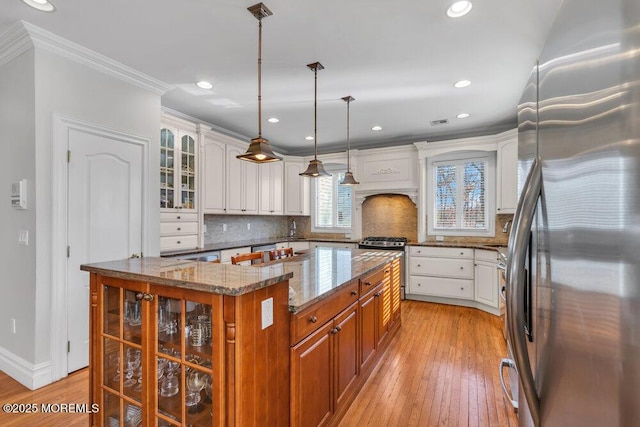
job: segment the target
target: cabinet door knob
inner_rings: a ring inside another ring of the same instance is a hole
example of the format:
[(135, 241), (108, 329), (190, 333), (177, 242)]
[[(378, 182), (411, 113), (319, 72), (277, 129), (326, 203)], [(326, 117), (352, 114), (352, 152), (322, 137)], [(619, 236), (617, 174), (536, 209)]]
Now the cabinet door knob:
[(419, 264), (417, 264), (417, 267), (421, 267), (421, 265)]
[(421, 283), (416, 284), (419, 286), (421, 286)]
[(181, 216), (177, 216), (178, 221), (180, 218), (181, 220)]
[(342, 326), (337, 325), (335, 329), (338, 331), (336, 332), (340, 332), (342, 328), (340, 327)]
[(331, 334), (336, 334), (338, 331), (337, 326), (335, 329), (334, 327), (331, 331)]
[(461, 287), (460, 290), (463, 291), (464, 291), (464, 287)]
[(177, 241), (177, 244), (181, 244), (181, 241)]
[(150, 294), (140, 292), (135, 295), (136, 300), (141, 301), (139, 300), (152, 301), (154, 298), (154, 296)]
[(314, 323), (318, 322), (317, 321), (317, 317), (316, 316), (312, 316), (309, 318), (309, 322)]
[(367, 281), (365, 283), (366, 286), (371, 286), (371, 282)]
[(181, 227), (179, 227), (178, 226), (177, 231), (181, 231)]
[(464, 255), (464, 252), (460, 252), (460, 255)]
[(460, 269), (461, 270), (463, 270), (465, 268), (461, 266)]
[(380, 297), (381, 296), (381, 292), (378, 292), (373, 295), (376, 297)]
[(353, 296), (357, 295), (357, 291), (353, 290), (351, 291), (351, 295), (353, 295)]

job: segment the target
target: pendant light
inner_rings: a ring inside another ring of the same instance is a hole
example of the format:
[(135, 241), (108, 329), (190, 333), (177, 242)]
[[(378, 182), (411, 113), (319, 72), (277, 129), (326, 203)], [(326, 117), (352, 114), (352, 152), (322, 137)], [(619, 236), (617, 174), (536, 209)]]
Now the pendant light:
[(341, 99), (347, 103), (347, 170), (343, 179), (339, 184), (342, 185), (356, 185), (360, 183), (355, 180), (352, 172), (350, 170), (350, 141), (349, 122), (349, 118), (350, 102), (356, 100), (351, 96), (346, 96)]
[(331, 176), (330, 174), (326, 172), (322, 163), (322, 162), (317, 159), (317, 71), (324, 69), (321, 63), (315, 62), (307, 65), (308, 68), (314, 71), (314, 159), (310, 161), (308, 168), (303, 172), (298, 175), (310, 177)]
[(262, 163), (278, 161), (282, 160), (282, 157), (277, 156), (272, 150), (268, 140), (262, 137), (262, 127), (261, 96), (261, 67), (262, 59), (261, 55), (262, 47), (262, 18), (272, 15), (272, 13), (263, 3), (259, 3), (248, 8), (252, 15), (259, 20), (258, 60), (258, 137), (252, 139), (249, 147), (246, 153), (241, 155), (235, 156), (239, 159), (258, 163)]

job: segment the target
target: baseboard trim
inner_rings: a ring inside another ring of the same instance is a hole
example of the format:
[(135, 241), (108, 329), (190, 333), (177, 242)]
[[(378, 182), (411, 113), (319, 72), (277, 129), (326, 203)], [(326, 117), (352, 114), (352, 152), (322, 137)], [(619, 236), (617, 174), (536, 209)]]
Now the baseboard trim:
[(52, 373), (50, 361), (40, 363), (35, 365), (10, 352), (4, 348), (0, 347), (0, 369), (8, 375), (26, 387), (32, 390), (39, 388), (52, 383)]

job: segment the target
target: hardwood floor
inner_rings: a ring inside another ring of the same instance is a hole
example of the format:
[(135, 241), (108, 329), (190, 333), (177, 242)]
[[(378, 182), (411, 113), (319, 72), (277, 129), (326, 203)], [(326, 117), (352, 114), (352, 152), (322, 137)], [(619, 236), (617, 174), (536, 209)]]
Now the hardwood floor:
[(402, 328), (394, 338), (377, 368), (372, 374), (339, 425), (344, 427), (359, 426), (517, 426), (517, 419), (509, 404), (503, 397), (498, 371), (499, 360), (506, 355), (506, 345), (502, 335), (500, 318), (475, 309), (411, 301), (402, 301)]
[(0, 371), (0, 404), (25, 404), (32, 408), (35, 403), (39, 413), (32, 414), (0, 412), (0, 427), (17, 426), (23, 427), (48, 426), (46, 427), (61, 426), (70, 427), (81, 426), (86, 427), (89, 423), (89, 415), (85, 413), (49, 413), (43, 414), (41, 404), (52, 404), (53, 411), (59, 408), (53, 404), (88, 404), (89, 384), (88, 369), (84, 369), (71, 374), (67, 378), (34, 391), (30, 390)]
[[(411, 301), (402, 301), (402, 328), (390, 344), (389, 348), (342, 420), (340, 426), (348, 427), (368, 425), (375, 426), (517, 426), (517, 418), (503, 397), (498, 374), (498, 363), (506, 353), (506, 346), (502, 336), (499, 318), (475, 309)], [(88, 403), (88, 373), (86, 369), (72, 374), (66, 379), (34, 391), (30, 391), (0, 371), (0, 403)], [(89, 418), (87, 414), (8, 414), (0, 411), (0, 426), (87, 426)]]

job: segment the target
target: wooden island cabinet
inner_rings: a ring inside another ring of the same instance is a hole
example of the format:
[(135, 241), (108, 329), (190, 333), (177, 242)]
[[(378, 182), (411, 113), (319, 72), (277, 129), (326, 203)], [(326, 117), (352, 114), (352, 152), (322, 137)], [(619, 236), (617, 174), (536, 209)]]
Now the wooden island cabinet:
[(144, 258), (83, 265), (81, 269), (90, 272), (90, 402), (100, 405), (100, 411), (91, 415), (92, 426), (296, 426), (336, 424), (348, 408), (400, 325), (400, 278), (401, 253), (318, 247), (304, 255), (260, 266), (239, 266), (163, 258)]

